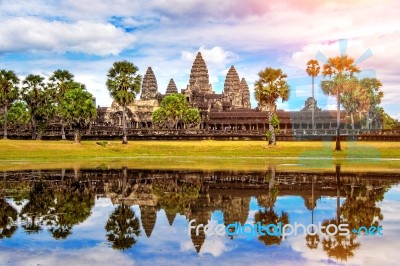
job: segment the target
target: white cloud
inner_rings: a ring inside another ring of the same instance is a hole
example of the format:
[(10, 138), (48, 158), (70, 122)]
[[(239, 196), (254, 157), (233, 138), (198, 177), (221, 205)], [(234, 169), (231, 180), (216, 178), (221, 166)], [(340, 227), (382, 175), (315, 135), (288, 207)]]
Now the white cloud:
[(108, 23), (99, 23), (84, 21), (79, 21), (75, 23), (69, 23), (57, 21), (48, 21), (43, 19), (31, 17), (23, 18), (10, 18), (3, 21), (0, 30), (0, 36), (7, 36), (7, 38), (0, 38), (0, 52), (7, 52), (44, 51), (50, 51), (62, 53), (65, 52), (80, 52), (89, 54), (102, 55), (118, 54), (124, 49), (132, 46), (135, 40), (134, 36), (123, 31)]
[(210, 66), (225, 67), (227, 63), (231, 62), (239, 57), (238, 56), (238, 55), (232, 52), (224, 50), (223, 48), (216, 46), (210, 49), (206, 49), (203, 45), (198, 49), (199, 50), (194, 52), (185, 50), (181, 52), (181, 55), (182, 59), (187, 60), (193, 62), (196, 56), (198, 51), (202, 54), (203, 58), (206, 62), (207, 66)]
[[(323, 2), (315, 0), (298, 1), (294, 0), (286, 0), (268, 3), (262, 0), (251, 0), (244, 3), (239, 0), (198, 0), (182, 1), (142, 0), (132, 1), (120, 0), (44, 1), (3, 0), (0, 12), (1, 27), (0, 32), (0, 52), (11, 52), (49, 51), (58, 53), (71, 52), (100, 55), (119, 55), (118, 59), (128, 59), (138, 64), (141, 70), (153, 65), (159, 83), (160, 91), (164, 90), (170, 78), (174, 79), (180, 89), (186, 87), (192, 61), (195, 55), (194, 49), (200, 46), (209, 69), (210, 79), (214, 88), (222, 88), (226, 69), (234, 62), (240, 77), (245, 77), (251, 90), (258, 71), (267, 66), (280, 67), (291, 77), (305, 75), (305, 63), (319, 51), (329, 56), (338, 54), (338, 46), (336, 40), (343, 38), (349, 39), (348, 53), (357, 58), (369, 47), (374, 55), (360, 65), (364, 69), (374, 69), (378, 78), (383, 82), (384, 105), (396, 103), (400, 95), (397, 89), (400, 79), (397, 74), (400, 67), (399, 33), (400, 25), (397, 21), (400, 2), (392, 0), (383, 2), (376, 0), (359, 0)], [(122, 51), (135, 45), (135, 57)], [(88, 82), (99, 73), (96, 68)], [(94, 95), (99, 99), (109, 97), (106, 95)], [(124, 31), (124, 27), (133, 32)], [(392, 110), (392, 115), (399, 110)]]

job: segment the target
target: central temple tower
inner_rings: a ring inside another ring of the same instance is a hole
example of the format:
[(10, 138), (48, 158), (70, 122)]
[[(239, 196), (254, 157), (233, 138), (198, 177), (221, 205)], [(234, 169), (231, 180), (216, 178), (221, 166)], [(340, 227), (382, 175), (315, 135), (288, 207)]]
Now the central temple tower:
[(204, 94), (211, 94), (212, 92), (212, 87), (210, 83), (209, 82), (209, 76), (207, 67), (205, 62), (200, 52), (198, 52), (191, 69), (189, 84), (187, 87), (187, 91), (194, 92)]

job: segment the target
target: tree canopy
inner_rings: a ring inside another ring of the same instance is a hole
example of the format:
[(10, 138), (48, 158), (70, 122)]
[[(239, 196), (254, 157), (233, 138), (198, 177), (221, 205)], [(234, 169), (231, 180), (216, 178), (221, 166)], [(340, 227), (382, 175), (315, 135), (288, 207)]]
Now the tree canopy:
[(168, 95), (164, 97), (160, 104), (160, 108), (153, 112), (152, 118), (153, 122), (162, 128), (163, 127), (170, 128), (177, 127), (178, 123), (181, 122), (187, 125), (193, 126), (201, 122), (199, 110), (195, 108), (189, 108), (188, 102), (183, 94), (174, 93)]
[(259, 106), (267, 105), (269, 113), (269, 135), (268, 143), (274, 145), (276, 144), (275, 135), (275, 130), (272, 122), (276, 109), (276, 103), (278, 99), (281, 99), (283, 103), (289, 99), (290, 88), (286, 80), (287, 75), (283, 73), (281, 69), (276, 69), (268, 67), (258, 73), (259, 79), (255, 83), (255, 97), (259, 104)]
[[(40, 139), (41, 135), (41, 132), (45, 126), (48, 120), (50, 120), (54, 115), (55, 108), (54, 104), (54, 100), (47, 85), (44, 81), (44, 77), (39, 75), (30, 74), (24, 79), (21, 93), (21, 97), (27, 104), (30, 116), (32, 129), (32, 139)], [(39, 126), (39, 135), (37, 131)]]
[(74, 88), (67, 91), (64, 96), (60, 102), (60, 113), (63, 118), (66, 122), (72, 126), (75, 131), (75, 142), (79, 142), (79, 131), (86, 128), (92, 120), (94, 120), (96, 116), (96, 109), (93, 96), (88, 92), (85, 89), (83, 85), (78, 83), (74, 83)]
[(106, 85), (109, 91), (111, 96), (117, 103), (123, 107), (123, 144), (127, 144), (126, 115), (126, 106), (134, 102), (136, 96), (140, 91), (142, 77), (137, 73), (139, 69), (133, 63), (126, 61), (118, 61), (113, 63), (113, 67), (109, 69), (107, 77)]
[(7, 140), (7, 125), (8, 107), (18, 98), (19, 94), (19, 89), (18, 85), (19, 83), (19, 79), (15, 73), (15, 71), (2, 69), (1, 71), (0, 69), (0, 107), (4, 108), (4, 121), (3, 125), (4, 129), (3, 138)]

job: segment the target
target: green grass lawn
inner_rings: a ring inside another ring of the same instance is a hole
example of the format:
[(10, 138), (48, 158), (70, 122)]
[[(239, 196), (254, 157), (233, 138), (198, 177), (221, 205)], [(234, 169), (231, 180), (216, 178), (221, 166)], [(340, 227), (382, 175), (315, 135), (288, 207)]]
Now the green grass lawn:
[(400, 142), (342, 142), (342, 152), (334, 151), (334, 142), (310, 142), (304, 141), (278, 142), (276, 146), (268, 146), (265, 141), (130, 141), (127, 146), (118, 141), (110, 141), (104, 146), (99, 145), (94, 141), (84, 141), (80, 144), (74, 144), (70, 141), (41, 141), (19, 140), (0, 140), (0, 169), (27, 169), (39, 167), (48, 168), (70, 166), (82, 167), (117, 166), (122, 164), (134, 167), (164, 167), (168, 168), (181, 167), (196, 167), (204, 169), (212, 168), (243, 169), (265, 168), (267, 164), (298, 164), (316, 167), (338, 163), (364, 167), (369, 166), (371, 161), (374, 162), (383, 160), (391, 168), (397, 168), (400, 163), (395, 160), (386, 161), (389, 159), (400, 159)]

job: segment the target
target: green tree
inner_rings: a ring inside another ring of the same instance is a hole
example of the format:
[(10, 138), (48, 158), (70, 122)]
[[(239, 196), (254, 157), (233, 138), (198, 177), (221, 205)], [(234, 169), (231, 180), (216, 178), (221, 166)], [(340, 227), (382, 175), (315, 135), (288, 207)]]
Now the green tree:
[(201, 119), (200, 114), (198, 109), (194, 108), (188, 108), (183, 117), (183, 122), (186, 126), (191, 127), (193, 127), (197, 125), (201, 122)]
[(59, 113), (60, 111), (59, 106), (60, 108), (60, 103), (66, 92), (70, 89), (71, 89), (71, 84), (74, 80), (74, 76), (67, 70), (63, 70), (59, 69), (55, 71), (54, 71), (52, 75), (49, 79), (50, 82), (49, 85), (53, 93), (53, 95), (54, 99), (55, 97), (57, 109), (56, 107), (56, 113), (59, 117), (60, 119), (61, 129), (62, 139), (64, 140), (66, 139), (65, 132), (65, 122)]
[(112, 248), (122, 250), (131, 248), (137, 241), (137, 239), (140, 234), (140, 228), (139, 221), (134, 212), (130, 207), (124, 204), (120, 204), (114, 211), (110, 216), (105, 226), (107, 233), (106, 235), (109, 242), (112, 244)]
[(368, 107), (366, 111), (367, 116), (366, 119), (366, 128), (370, 130), (370, 118), (371, 114), (377, 121), (380, 117), (382, 120), (382, 114), (379, 109), (378, 106), (381, 102), (382, 97), (383, 98), (384, 94), (381, 90), (382, 84), (378, 79), (374, 78), (365, 78), (360, 80), (361, 85), (362, 87), (366, 92), (368, 96), (369, 105), (366, 107)]
[[(29, 124), (30, 116), (27, 105), (23, 102), (19, 101), (17, 101), (13, 103), (8, 111), (7, 119), (8, 123), (8, 125), (15, 128)], [(3, 125), (5, 120), (5, 118), (3, 114), (0, 118), (0, 124)]]
[(75, 143), (80, 143), (80, 131), (88, 126), (90, 122), (96, 118), (96, 109), (93, 97), (90, 93), (85, 90), (84, 85), (75, 82), (70, 85), (72, 87), (64, 95), (60, 102), (60, 114), (63, 119), (67, 124), (71, 125), (74, 130), (74, 139)]
[(281, 69), (276, 69), (268, 67), (258, 73), (259, 79), (255, 83), (255, 97), (259, 104), (260, 105), (267, 105), (269, 112), (269, 127), (270, 137), (268, 142), (271, 144), (276, 145), (275, 132), (272, 122), (274, 116), (276, 111), (276, 103), (279, 98), (281, 98), (283, 102), (288, 100), (290, 88), (286, 80), (287, 75), (283, 73)]
[(307, 62), (307, 66), (306, 71), (308, 75), (312, 77), (312, 98), (313, 102), (312, 111), (312, 126), (313, 132), (315, 129), (315, 105), (314, 88), (314, 78), (318, 75), (320, 71), (320, 67), (318, 61), (313, 59), (312, 59)]
[[(44, 81), (44, 77), (38, 75), (30, 74), (23, 80), (22, 95), (22, 99), (27, 103), (29, 110), (31, 123), (32, 133), (32, 139), (40, 139), (41, 135), (46, 123), (52, 116), (54, 112), (54, 108), (53, 101), (51, 94), (47, 86)], [(39, 134), (38, 131), (38, 126), (39, 128)]]
[(123, 144), (128, 144), (127, 137), (126, 114), (126, 106), (133, 103), (137, 94), (140, 92), (141, 80), (141, 76), (137, 73), (139, 68), (132, 63), (127, 61), (118, 61), (113, 64), (113, 67), (109, 69), (107, 77), (106, 85), (109, 91), (111, 96), (123, 109)]
[(164, 97), (160, 104), (160, 108), (153, 112), (152, 119), (153, 123), (161, 127), (173, 128), (173, 127), (177, 128), (178, 124), (181, 122), (189, 126), (189, 127), (194, 126), (201, 121), (199, 110), (195, 108), (189, 108), (187, 100), (183, 94), (176, 93), (172, 93)]
[(324, 64), (322, 73), (324, 77), (328, 77), (328, 79), (321, 81), (322, 90), (324, 94), (332, 96), (336, 96), (337, 100), (337, 120), (336, 141), (336, 145), (335, 150), (341, 150), (340, 137), (340, 115), (341, 93), (343, 93), (346, 87), (346, 84), (353, 75), (354, 73), (358, 73), (360, 70), (355, 64), (355, 59), (351, 58), (346, 55), (329, 58), (326, 64)]
[(380, 111), (375, 111), (375, 113), (380, 113), (382, 117), (383, 123), (383, 129), (394, 129), (398, 125), (399, 121), (393, 118), (388, 114), (384, 111), (382, 107), (378, 107), (378, 110)]
[(5, 139), (7, 139), (7, 125), (8, 111), (8, 107), (18, 98), (19, 94), (19, 89), (18, 85), (19, 83), (19, 79), (16, 75), (14, 71), (2, 69), (1, 71), (0, 69), (0, 107), (4, 108), (4, 122), (3, 126), (4, 130), (3, 137)]
[(351, 126), (353, 130), (355, 129), (354, 122), (354, 116), (357, 112), (368, 111), (369, 109), (369, 97), (365, 90), (362, 86), (359, 80), (355, 77), (350, 77), (349, 80), (345, 81), (343, 85), (344, 91), (340, 99), (345, 111), (350, 115), (351, 122)]

